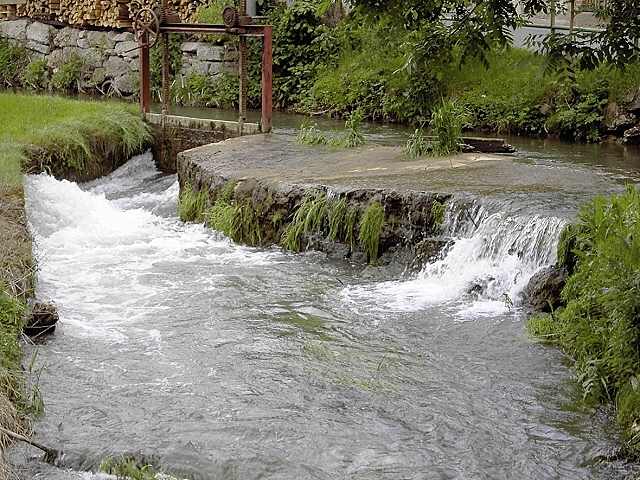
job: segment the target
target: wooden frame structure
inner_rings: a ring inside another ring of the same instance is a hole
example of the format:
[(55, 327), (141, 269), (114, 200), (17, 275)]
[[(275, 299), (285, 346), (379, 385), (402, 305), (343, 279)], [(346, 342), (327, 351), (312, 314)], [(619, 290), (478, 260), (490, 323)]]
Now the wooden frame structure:
[(140, 50), (140, 108), (145, 115), (150, 112), (151, 99), (150, 76), (150, 49), (160, 36), (163, 50), (162, 59), (162, 116), (168, 115), (169, 109), (169, 80), (170, 72), (168, 38), (168, 34), (221, 34), (236, 35), (240, 38), (239, 61), (240, 90), (239, 95), (239, 134), (241, 134), (246, 118), (247, 77), (247, 38), (256, 37), (263, 39), (262, 47), (261, 110), (260, 131), (266, 134), (272, 130), (272, 25), (254, 25), (251, 18), (244, 15), (243, 10), (239, 14), (233, 7), (226, 7), (223, 16), (226, 24), (188, 24), (166, 21), (171, 15), (164, 10), (160, 18), (152, 11), (142, 12), (146, 17), (139, 21), (138, 14), (132, 25)]

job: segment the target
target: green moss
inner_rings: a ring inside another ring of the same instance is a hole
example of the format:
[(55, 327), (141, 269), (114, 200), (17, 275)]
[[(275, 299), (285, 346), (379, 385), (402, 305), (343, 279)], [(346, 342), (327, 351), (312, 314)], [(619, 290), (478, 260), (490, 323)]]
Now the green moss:
[(379, 251), (379, 243), (385, 219), (384, 209), (379, 201), (373, 201), (364, 212), (360, 221), (359, 228), (359, 233), (358, 237), (361, 245), (366, 253), (370, 263), (375, 264), (377, 261)]
[(208, 201), (206, 191), (195, 191), (191, 185), (192, 184), (186, 184), (180, 193), (178, 204), (178, 212), (181, 220), (187, 222), (202, 222), (205, 218), (205, 212)]

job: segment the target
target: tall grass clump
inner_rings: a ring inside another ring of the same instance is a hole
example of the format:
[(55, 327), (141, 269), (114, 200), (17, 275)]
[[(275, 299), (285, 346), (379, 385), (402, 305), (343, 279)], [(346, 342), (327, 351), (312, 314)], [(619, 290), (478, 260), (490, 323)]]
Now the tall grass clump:
[(414, 159), (425, 155), (430, 152), (432, 148), (430, 143), (425, 136), (422, 128), (416, 128), (407, 141), (403, 149), (403, 153), (409, 158)]
[(358, 237), (361, 245), (366, 253), (370, 263), (375, 264), (377, 261), (379, 249), (379, 243), (385, 218), (384, 209), (379, 201), (374, 201), (366, 208), (361, 218), (359, 226), (359, 233)]
[(328, 141), (325, 135), (318, 129), (317, 124), (309, 122), (305, 120), (300, 127), (296, 139), (298, 144), (307, 145), (326, 145)]
[(180, 193), (178, 201), (178, 212), (181, 220), (187, 222), (200, 222), (204, 221), (207, 204), (207, 195), (206, 191), (195, 191), (191, 184), (186, 184)]
[(564, 235), (558, 256), (562, 263), (570, 257), (569, 267), (572, 272), (562, 293), (566, 306), (550, 315), (533, 317), (528, 325), (531, 333), (562, 348), (574, 361), (577, 374), (585, 399), (598, 403), (613, 403), (617, 410), (617, 420), (623, 429), (625, 453), (640, 458), (640, 213), (640, 195), (635, 187), (628, 187), (625, 193), (608, 198), (598, 197), (582, 209), (577, 225)]
[(439, 106), (433, 111), (430, 124), (435, 139), (433, 143), (433, 152), (437, 155), (448, 155), (456, 152), (460, 150), (460, 146), (463, 127), (466, 121), (464, 112), (459, 105), (452, 100), (443, 100)]

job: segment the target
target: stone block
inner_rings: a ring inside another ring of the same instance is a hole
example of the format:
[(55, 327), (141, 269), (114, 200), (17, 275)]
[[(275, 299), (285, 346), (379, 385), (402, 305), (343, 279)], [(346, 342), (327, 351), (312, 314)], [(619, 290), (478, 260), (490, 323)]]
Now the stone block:
[(26, 40), (43, 45), (49, 46), (51, 39), (56, 32), (55, 28), (38, 22), (34, 22), (27, 27), (26, 34)]
[(110, 56), (104, 63), (104, 67), (106, 70), (106, 76), (113, 78), (117, 78), (126, 75), (130, 74), (130, 68), (129, 63), (120, 57), (114, 56)]
[(87, 33), (86, 31), (81, 31), (78, 33), (77, 42), (77, 46), (82, 49), (88, 49), (89, 47), (89, 42), (88, 38)]
[(138, 43), (134, 41), (127, 41), (125, 42), (120, 42), (116, 44), (115, 49), (115, 53), (121, 56), (126, 57), (132, 57), (138, 55)]
[(182, 52), (185, 53), (196, 53), (198, 49), (199, 46), (202, 45), (200, 42), (184, 42), (181, 47)]
[(116, 43), (123, 42), (128, 42), (135, 41), (134, 35), (132, 33), (128, 32), (124, 32), (120, 33), (116, 32), (109, 32), (108, 34), (111, 40)]
[(24, 41), (26, 37), (27, 28), (29, 24), (27, 20), (23, 19), (18, 20), (8, 21), (0, 21), (0, 35), (7, 38), (15, 40)]
[(87, 32), (87, 38), (89, 47), (98, 49), (103, 50), (112, 50), (115, 46), (115, 41), (110, 36), (107, 32), (89, 31), (91, 32)]
[(225, 54), (224, 47), (216, 46), (205, 44), (200, 44), (197, 49), (197, 56), (198, 60), (203, 61), (223, 61)]
[(56, 68), (62, 64), (64, 60), (64, 54), (62, 49), (58, 49), (52, 51), (47, 57), (47, 63), (48, 67), (52, 69)]
[(53, 40), (54, 46), (61, 48), (66, 47), (77, 47), (78, 43), (78, 31), (74, 29), (69, 27), (65, 27), (57, 32)]
[(113, 85), (115, 89), (119, 92), (124, 95), (128, 95), (134, 93), (136, 89), (136, 85), (134, 79), (131, 75), (128, 74), (114, 79)]
[(81, 55), (87, 67), (94, 69), (102, 66), (104, 62), (105, 55), (99, 49), (93, 48), (81, 50)]
[(50, 53), (50, 48), (48, 44), (43, 44), (29, 40), (29, 41), (26, 42), (25, 46), (28, 50), (40, 53), (46, 55)]

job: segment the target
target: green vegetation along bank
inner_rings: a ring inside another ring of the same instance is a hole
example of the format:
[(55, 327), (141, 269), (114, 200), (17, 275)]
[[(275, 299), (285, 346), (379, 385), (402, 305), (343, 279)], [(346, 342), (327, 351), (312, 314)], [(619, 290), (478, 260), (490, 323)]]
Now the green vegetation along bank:
[(576, 223), (566, 228), (562, 235), (558, 250), (558, 267), (565, 270), (569, 276), (561, 294), (561, 307), (550, 313), (533, 316), (528, 325), (530, 332), (541, 340), (560, 347), (574, 362), (578, 380), (586, 401), (592, 404), (612, 404), (615, 408), (617, 421), (622, 431), (624, 456), (636, 459), (640, 458), (640, 193), (635, 187), (629, 187), (625, 193), (607, 198), (597, 198), (583, 208)]
[[(71, 179), (86, 179), (104, 173), (106, 169), (124, 162), (129, 156), (142, 151), (150, 141), (149, 129), (128, 105), (80, 101), (53, 97), (20, 95), (0, 93), (0, 207), (0, 427), (18, 433), (29, 434), (27, 416), (41, 412), (42, 405), (36, 385), (29, 385), (21, 367), (20, 338), (25, 319), (28, 314), (28, 300), (33, 296), (35, 281), (35, 265), (32, 255), (32, 246), (25, 213), (23, 183), (23, 171), (33, 172), (48, 171)], [(6, 435), (0, 433), (0, 449), (4, 449), (11, 441)], [(8, 478), (8, 468), (2, 460), (0, 464), (0, 478)]]
[[(290, 8), (265, 2), (262, 12), (274, 27), (274, 104), (277, 108), (309, 114), (346, 117), (353, 111), (361, 111), (367, 119), (413, 124), (420, 127), (428, 123), (436, 106), (448, 98), (457, 105), (466, 129), (480, 129), (493, 132), (541, 136), (552, 135), (572, 140), (598, 142), (609, 136), (626, 137), (628, 142), (640, 142), (640, 63), (629, 63), (623, 68), (606, 63), (590, 69), (583, 68), (577, 63), (563, 63), (561, 69), (552, 58), (525, 50), (492, 45), (483, 55), (473, 55), (455, 46), (421, 62), (417, 62), (416, 53), (423, 36), (429, 34), (428, 28), (410, 29), (390, 14), (370, 15), (358, 8), (338, 21), (329, 21), (321, 6), (327, 3), (317, 0), (298, 0)], [(173, 86), (174, 101), (191, 105), (232, 107), (236, 105), (237, 77), (228, 74), (209, 76), (192, 73)], [(260, 43), (251, 42), (249, 104), (256, 109), (260, 104)], [(219, 17), (221, 1), (215, 0), (201, 12), (203, 21), (213, 21)], [(209, 40), (216, 43), (233, 42), (232, 38), (216, 37)], [(179, 63), (179, 43), (173, 47), (175, 61)]]

